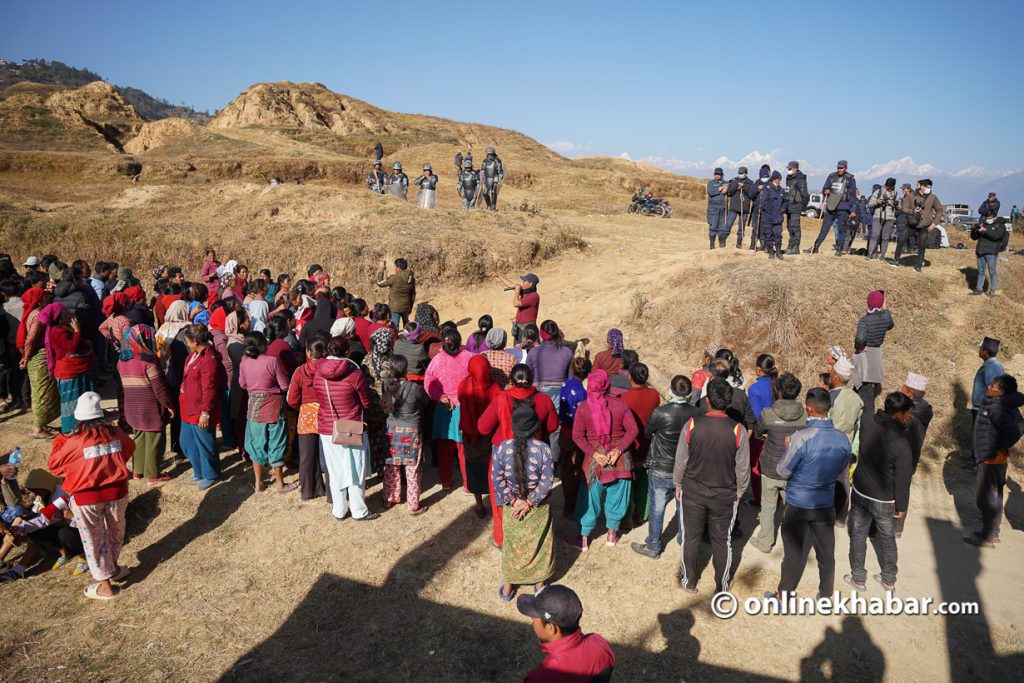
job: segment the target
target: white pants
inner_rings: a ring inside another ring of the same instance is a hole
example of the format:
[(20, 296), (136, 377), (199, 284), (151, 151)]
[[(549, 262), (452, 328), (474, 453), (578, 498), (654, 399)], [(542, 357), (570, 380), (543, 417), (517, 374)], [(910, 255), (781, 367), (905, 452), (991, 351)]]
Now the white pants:
[(365, 501), (365, 481), (368, 446), (365, 434), (362, 448), (355, 448), (333, 444), (329, 435), (321, 435), (321, 441), (328, 472), (333, 503), (332, 514), (338, 519), (343, 519), (350, 510), (354, 519), (362, 518), (368, 515), (369, 511)]

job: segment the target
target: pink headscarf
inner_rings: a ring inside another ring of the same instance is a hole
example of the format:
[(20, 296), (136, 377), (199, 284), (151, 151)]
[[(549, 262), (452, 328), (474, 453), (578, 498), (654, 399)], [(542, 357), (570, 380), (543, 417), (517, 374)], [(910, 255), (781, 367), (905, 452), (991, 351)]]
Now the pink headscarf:
[(38, 319), (39, 323), (45, 326), (46, 330), (44, 334), (44, 339), (48, 372), (52, 378), (56, 367), (56, 353), (51, 343), (51, 330), (58, 322), (65, 309), (61, 303), (51, 303), (43, 308), (40, 312)]
[(611, 417), (607, 395), (610, 385), (610, 381), (607, 372), (600, 370), (595, 370), (589, 375), (587, 389), (587, 403), (591, 416), (591, 420), (597, 435), (603, 444), (610, 440), (611, 430)]

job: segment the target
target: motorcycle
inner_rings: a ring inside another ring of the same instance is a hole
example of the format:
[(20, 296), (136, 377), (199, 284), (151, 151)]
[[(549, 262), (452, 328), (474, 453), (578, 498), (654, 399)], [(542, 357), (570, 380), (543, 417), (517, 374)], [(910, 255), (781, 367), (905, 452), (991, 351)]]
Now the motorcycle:
[(645, 199), (641, 201), (632, 201), (627, 210), (627, 213), (666, 218), (671, 217), (671, 206), (667, 200), (654, 198), (655, 199)]

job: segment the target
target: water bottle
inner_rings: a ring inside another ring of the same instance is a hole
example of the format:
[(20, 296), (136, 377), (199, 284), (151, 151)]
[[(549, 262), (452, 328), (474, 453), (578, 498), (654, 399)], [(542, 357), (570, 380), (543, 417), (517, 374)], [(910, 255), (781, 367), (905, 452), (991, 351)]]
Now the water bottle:
[(8, 463), (15, 466), (19, 465), (22, 460), (22, 453), (19, 445), (9, 454)]

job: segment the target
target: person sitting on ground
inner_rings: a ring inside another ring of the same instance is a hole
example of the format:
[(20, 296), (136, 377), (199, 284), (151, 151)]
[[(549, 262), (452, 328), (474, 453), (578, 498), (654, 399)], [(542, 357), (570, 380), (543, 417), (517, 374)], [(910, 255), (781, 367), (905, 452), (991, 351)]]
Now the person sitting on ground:
[(517, 602), (517, 609), (524, 615), (531, 618), (534, 632), (545, 655), (545, 659), (525, 676), (525, 683), (551, 683), (571, 681), (606, 683), (611, 680), (616, 661), (614, 653), (606, 640), (598, 634), (583, 634), (580, 629), (583, 607), (577, 594), (566, 586), (554, 585), (547, 587), (535, 595), (521, 595)]

